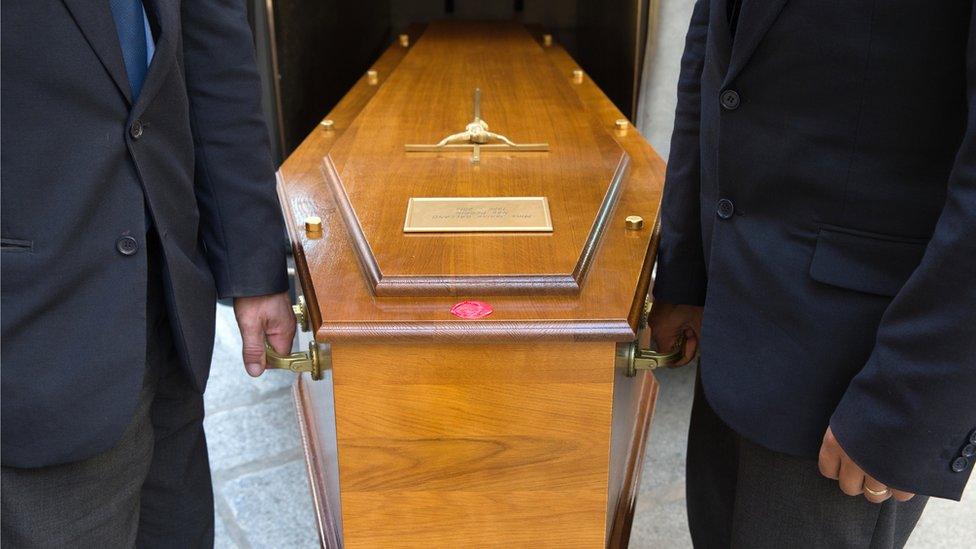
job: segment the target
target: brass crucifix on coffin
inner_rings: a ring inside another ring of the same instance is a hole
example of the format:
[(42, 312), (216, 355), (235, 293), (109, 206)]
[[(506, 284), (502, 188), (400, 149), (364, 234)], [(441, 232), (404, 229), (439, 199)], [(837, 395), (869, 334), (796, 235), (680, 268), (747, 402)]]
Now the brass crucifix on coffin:
[(405, 152), (436, 152), (456, 150), (472, 150), (471, 163), (479, 164), (482, 150), (503, 150), (521, 152), (545, 152), (549, 150), (549, 143), (532, 143), (522, 144), (516, 143), (503, 135), (489, 131), (487, 123), (481, 117), (481, 89), (477, 87), (474, 91), (474, 119), (466, 127), (465, 131), (449, 135), (436, 144), (405, 144)]

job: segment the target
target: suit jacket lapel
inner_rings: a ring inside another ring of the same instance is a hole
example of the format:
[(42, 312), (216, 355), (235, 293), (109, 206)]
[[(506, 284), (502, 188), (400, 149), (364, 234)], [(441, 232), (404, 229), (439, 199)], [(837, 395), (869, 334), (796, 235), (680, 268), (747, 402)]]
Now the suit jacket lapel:
[(734, 42), (732, 49), (730, 66), (723, 85), (727, 87), (744, 67), (788, 0), (742, 0)]
[(131, 105), (131, 89), (128, 80), (117, 32), (108, 2), (104, 1), (78, 0), (63, 0), (72, 16), (101, 62), (120, 90), (127, 102)]
[(156, 0), (152, 0), (147, 3), (147, 8), (152, 11), (158, 26), (158, 35), (154, 37), (155, 41), (155, 51), (148, 70), (144, 84), (136, 103), (136, 110), (141, 111), (156, 95), (175, 61), (175, 49), (178, 43), (179, 21), (179, 7), (170, 2), (163, 2)]

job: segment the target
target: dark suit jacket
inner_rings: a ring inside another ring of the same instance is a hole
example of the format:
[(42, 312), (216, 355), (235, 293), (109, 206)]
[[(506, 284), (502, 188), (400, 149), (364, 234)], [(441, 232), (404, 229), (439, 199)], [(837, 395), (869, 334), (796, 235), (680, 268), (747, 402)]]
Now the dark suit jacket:
[(32, 467), (68, 462), (92, 456), (112, 446), (130, 420), (141, 385), (146, 360), (147, 212), (160, 237), (176, 347), (198, 388), (203, 391), (211, 359), (216, 298), (267, 294), (286, 290), (283, 230), (266, 130), (260, 111), (259, 84), (243, 2), (226, 0), (176, 1), (150, 0), (146, 4), (157, 47), (139, 98), (133, 103), (113, 18), (106, 0), (35, 0), (3, 3), (2, 18), (2, 265), (2, 462), (9, 466)]
[(730, 39), (726, 0), (699, 0), (695, 7), (680, 73), (677, 111), (662, 212), (662, 229), (655, 297), (660, 302), (705, 305), (700, 373), (709, 404), (741, 435), (779, 452), (815, 458), (828, 423), (849, 455), (870, 474), (897, 489), (958, 499), (976, 460), (976, 416), (976, 25), (972, 0), (842, 0), (743, 0), (733, 43)]

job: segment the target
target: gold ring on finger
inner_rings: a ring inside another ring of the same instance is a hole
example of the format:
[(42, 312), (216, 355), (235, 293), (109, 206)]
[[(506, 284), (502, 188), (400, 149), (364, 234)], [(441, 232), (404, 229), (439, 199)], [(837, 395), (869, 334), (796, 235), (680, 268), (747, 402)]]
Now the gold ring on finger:
[(871, 489), (864, 484), (863, 490), (869, 494), (876, 497), (882, 497), (888, 494), (890, 490), (887, 487), (882, 490), (877, 491)]

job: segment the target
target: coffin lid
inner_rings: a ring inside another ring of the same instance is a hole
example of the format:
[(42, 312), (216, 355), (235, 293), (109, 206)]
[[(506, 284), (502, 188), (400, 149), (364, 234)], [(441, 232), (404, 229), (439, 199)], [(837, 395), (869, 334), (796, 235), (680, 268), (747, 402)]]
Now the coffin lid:
[[(635, 129), (615, 129), (623, 115), (589, 77), (573, 78), (579, 66), (558, 43), (545, 40), (541, 30), (506, 22), (476, 23), (452, 21), (408, 28), (408, 40), (396, 40), (373, 64), (376, 80), (363, 76), (280, 167), (278, 189), (293, 249), (297, 282), (308, 304), (306, 319), (318, 342), (331, 344), (331, 352), (341, 354), (347, 344), (389, 345), (400, 341), (533, 343), (537, 341), (633, 341), (648, 290), (657, 242), (656, 221), (663, 187), (665, 163)], [(402, 228), (409, 196), (548, 196), (555, 230), (552, 234), (404, 234)], [(471, 94), (475, 86), (483, 89), (483, 117), (492, 129), (519, 142), (549, 141), (549, 153), (486, 153), (478, 166), (471, 166), (470, 152), (404, 154), (404, 144), (436, 142), (448, 132), (461, 131), (472, 117)], [(455, 316), (455, 305), (472, 299), (490, 305), (491, 315), (471, 319)], [(322, 231), (305, 230), (309, 216), (320, 217)], [(627, 220), (637, 215), (645, 221), (643, 228), (633, 231)]]
[[(322, 170), (375, 296), (443, 296), (463, 294), (571, 294), (579, 292), (616, 200), (628, 163), (628, 155), (611, 136), (609, 128), (584, 107), (570, 80), (545, 58), (544, 50), (521, 25), (453, 25), (434, 22), (407, 53), (323, 159)], [(547, 197), (553, 225), (552, 233), (404, 233), (404, 221), (410, 197)], [(407, 143), (431, 144), (462, 130), (473, 119), (472, 94), (476, 88), (481, 89), (481, 117), (491, 129), (518, 143), (549, 143), (547, 152), (482, 151), (480, 163), (473, 163), (471, 151), (406, 152)], [(465, 35), (477, 36), (477, 40), (465, 41)]]

